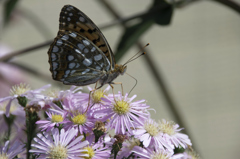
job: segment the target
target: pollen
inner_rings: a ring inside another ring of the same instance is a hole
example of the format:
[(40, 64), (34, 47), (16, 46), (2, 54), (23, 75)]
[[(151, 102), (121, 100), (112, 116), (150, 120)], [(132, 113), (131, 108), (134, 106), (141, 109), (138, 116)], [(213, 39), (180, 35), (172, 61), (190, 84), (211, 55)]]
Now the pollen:
[(115, 105), (114, 103), (114, 109), (113, 107), (114, 112), (115, 112), (120, 115), (126, 114), (129, 110), (129, 108), (130, 108), (128, 103), (126, 101), (120, 100), (122, 101), (116, 101)]
[(61, 145), (60, 145), (50, 148), (49, 155), (50, 156), (46, 158), (57, 159), (66, 159), (68, 157), (67, 153), (67, 149), (63, 146)]
[(139, 146), (140, 144), (140, 140), (138, 139), (133, 138), (132, 140), (129, 140), (130, 145), (128, 147), (131, 151), (135, 146)]
[(91, 96), (94, 103), (100, 103), (101, 102), (101, 98), (105, 97), (103, 96), (107, 94), (103, 91), (104, 90), (99, 89), (101, 90), (97, 90), (93, 92)]
[(57, 115), (53, 114), (52, 117), (52, 121), (51, 119), (52, 123), (58, 123), (63, 121), (63, 117), (61, 115)]
[(174, 135), (175, 133), (174, 127), (175, 123), (172, 121), (168, 122), (167, 120), (167, 122), (161, 121), (163, 122), (159, 122), (159, 128), (161, 132), (162, 130), (162, 132), (167, 134), (170, 135)]
[(8, 159), (7, 155), (5, 153), (1, 153), (3, 154), (0, 154), (0, 159)]
[(21, 83), (18, 85), (13, 86), (11, 90), (10, 91), (10, 95), (14, 96), (12, 95), (18, 95), (18, 96), (23, 94), (30, 90), (30, 86), (28, 84), (24, 83)]
[(158, 135), (159, 131), (158, 126), (158, 124), (153, 121), (147, 121), (144, 125), (145, 130), (152, 136), (154, 136)]
[(83, 125), (86, 121), (86, 115), (84, 114), (79, 114), (75, 116), (71, 118), (71, 119), (74, 124)]
[(159, 152), (153, 152), (153, 153), (150, 158), (151, 159), (167, 159), (171, 158), (167, 156), (169, 155), (162, 153), (161, 151)]
[(47, 92), (47, 96), (55, 98), (58, 98), (58, 93), (60, 92), (54, 89), (52, 89)]
[(90, 156), (88, 157), (83, 157), (86, 159), (92, 159), (94, 157), (95, 153), (93, 148), (88, 146), (89, 147), (87, 147), (83, 149), (88, 150), (82, 153), (87, 154)]

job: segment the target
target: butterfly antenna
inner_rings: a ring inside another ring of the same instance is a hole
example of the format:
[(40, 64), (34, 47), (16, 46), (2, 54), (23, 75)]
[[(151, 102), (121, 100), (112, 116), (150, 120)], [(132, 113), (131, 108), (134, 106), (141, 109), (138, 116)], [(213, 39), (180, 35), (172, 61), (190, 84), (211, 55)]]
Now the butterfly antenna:
[(136, 82), (134, 86), (132, 88), (128, 94), (129, 97), (130, 94), (137, 84), (137, 79), (130, 75), (131, 74), (126, 73), (127, 75), (133, 78)]
[[(136, 59), (141, 56), (147, 54), (145, 52), (140, 54), (139, 56), (139, 53), (145, 49), (148, 45), (150, 45), (148, 42), (146, 45), (133, 56), (126, 62), (123, 64), (123, 66)], [(137, 57), (136, 58), (136, 56), (137, 56)]]

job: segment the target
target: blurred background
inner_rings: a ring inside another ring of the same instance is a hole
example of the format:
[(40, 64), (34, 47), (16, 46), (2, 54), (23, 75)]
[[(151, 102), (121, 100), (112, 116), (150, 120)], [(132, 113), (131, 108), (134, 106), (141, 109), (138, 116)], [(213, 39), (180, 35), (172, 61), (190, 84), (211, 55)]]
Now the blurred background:
[[(137, 100), (146, 99), (148, 104), (157, 111), (151, 111), (152, 117), (157, 120), (162, 118), (175, 121), (185, 128), (193, 142), (193, 146), (204, 159), (216, 159), (239, 158), (240, 134), (240, 46), (240, 11), (237, 5), (240, 1), (228, 1), (236, 3), (235, 10), (224, 4), (224, 0), (212, 1), (171, 1), (171, 5), (159, 0), (154, 0), (156, 6), (159, 1), (164, 7), (161, 12), (152, 12), (155, 14), (141, 19), (137, 16), (144, 14), (154, 7), (153, 0), (113, 0), (109, 1), (63, 0), (54, 1), (44, 0), (39, 1), (25, 0), (23, 1), (9, 1), (9, 6), (13, 8), (6, 24), (4, 13), (8, 1), (0, 1), (1, 18), (0, 47), (0, 93), (1, 97), (7, 96), (12, 85), (24, 81), (30, 84), (32, 88), (38, 88), (49, 83), (60, 89), (66, 89), (70, 87), (53, 81), (49, 70), (48, 55), (49, 44), (58, 33), (60, 9), (66, 4), (70, 4), (80, 9), (87, 15), (99, 26), (116, 55), (119, 64), (123, 64), (132, 56), (140, 50), (139, 46), (144, 47), (146, 43), (151, 43), (146, 49), (147, 55), (129, 63), (127, 73), (136, 78), (139, 82), (130, 95), (137, 94)], [(124, 92), (129, 92), (136, 82), (126, 74), (114, 80), (123, 83)], [(138, 28), (134, 31), (125, 31), (122, 24), (115, 20), (117, 16), (125, 20), (132, 17), (136, 18), (123, 24), (130, 28)], [(7, 53), (16, 53), (17, 55), (10, 59), (6, 57)], [(115, 85), (115, 91), (120, 90), (120, 86)], [(43, 46), (36, 49), (39, 44)], [(29, 47), (33, 49), (26, 52)], [(136, 46), (131, 43), (138, 43)]]

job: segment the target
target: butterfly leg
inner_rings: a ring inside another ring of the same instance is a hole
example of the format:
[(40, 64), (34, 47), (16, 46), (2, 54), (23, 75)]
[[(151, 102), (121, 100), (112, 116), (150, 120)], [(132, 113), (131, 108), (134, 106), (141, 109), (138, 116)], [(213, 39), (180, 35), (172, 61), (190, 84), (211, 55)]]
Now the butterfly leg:
[[(109, 85), (114, 84), (120, 84), (121, 85), (122, 93), (122, 97), (124, 95), (122, 82), (113, 82)], [(113, 90), (113, 86), (111, 86), (112, 88)]]
[[(85, 112), (85, 114), (90, 106), (90, 104), (91, 94), (95, 91), (101, 88), (103, 85), (102, 85), (98, 87), (97, 88), (97, 84), (96, 82), (95, 88), (89, 92), (89, 95), (88, 106)], [(92, 106), (95, 104), (94, 102)]]

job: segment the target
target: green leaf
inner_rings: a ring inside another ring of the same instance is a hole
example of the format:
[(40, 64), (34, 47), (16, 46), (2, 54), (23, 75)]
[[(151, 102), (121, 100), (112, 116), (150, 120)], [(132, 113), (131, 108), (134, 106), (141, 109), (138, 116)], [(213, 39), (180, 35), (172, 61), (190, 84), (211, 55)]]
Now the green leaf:
[(135, 44), (142, 34), (143, 35), (154, 23), (154, 19), (152, 18), (145, 18), (142, 20), (143, 21), (139, 23), (127, 28), (125, 31), (125, 32), (121, 38), (120, 42), (119, 42), (117, 50), (115, 54), (115, 60), (117, 61), (121, 60), (120, 59), (127, 51), (133, 44)]
[(6, 25), (9, 21), (11, 14), (14, 9), (15, 8), (18, 1), (19, 0), (7, 0), (4, 5), (4, 25)]

